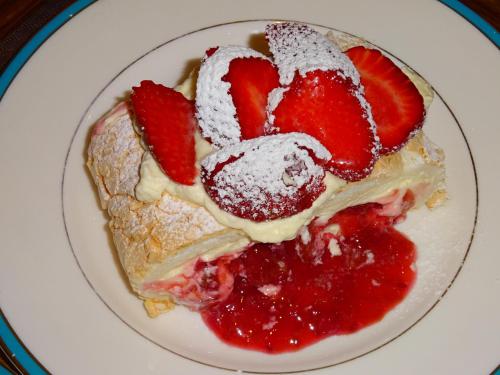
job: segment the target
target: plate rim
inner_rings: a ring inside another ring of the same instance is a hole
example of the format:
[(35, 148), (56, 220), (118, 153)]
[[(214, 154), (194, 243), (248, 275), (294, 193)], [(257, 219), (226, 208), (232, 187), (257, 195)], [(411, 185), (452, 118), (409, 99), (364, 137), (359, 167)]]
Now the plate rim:
[[(0, 102), (16, 77), (37, 50), (55, 33), (70, 20), (96, 2), (98, 0), (78, 0), (58, 14), (37, 32), (16, 54), (10, 61), (0, 76)], [(8, 321), (0, 306), (0, 350), (5, 353), (15, 368), (24, 373), (37, 374), (45, 374), (50, 373), (37, 359), (18, 336)], [(494, 28), (475, 12), (457, 0), (438, 0), (444, 5), (461, 16), (483, 34), (495, 47), (500, 47), (500, 35)], [(473, 158), (468, 141), (459, 123), (455, 118), (464, 137), (474, 168), (474, 173), (476, 180), (476, 204), (479, 198), (477, 182), (477, 175)], [(456, 117), (443, 98), (436, 92), (453, 116)], [(473, 229), (471, 239), (464, 260), (467, 256), (474, 236)], [(463, 266), (463, 262), (453, 279), (452, 284)], [(477, 213), (478, 205), (476, 205), (476, 215), (474, 225), (474, 229), (477, 223)]]
[[(98, 0), (78, 0), (60, 12), (38, 31), (28, 41), (14, 56), (0, 75), (0, 103), (16, 76), (21, 72), (25, 65), (41, 46), (55, 33), (69, 21), (96, 2)], [(23, 374), (45, 375), (50, 373), (44, 366), (31, 352), (24, 342), (19, 338), (0, 307), (0, 350), (5, 356), (14, 369)]]
[[(65, 232), (67, 241), (77, 265), (89, 286), (105, 306), (125, 325), (140, 336), (158, 347), (184, 359), (206, 366), (225, 371), (239, 371), (250, 374), (290, 374), (322, 370), (350, 362), (374, 352), (389, 344), (404, 335), (424, 319), (438, 304), (444, 297), (452, 286), (463, 268), (473, 242), (478, 220), (479, 210), (479, 183), (476, 165), (468, 139), (456, 115), (443, 97), (429, 81), (429, 83), (433, 91), (443, 104), (451, 115), (465, 143), (466, 149), (470, 158), (474, 179), (475, 206), (473, 223), (466, 250), (458, 268), (446, 288), (429, 308), (415, 321), (396, 335), (363, 353), (336, 363), (312, 368), (290, 371), (265, 371), (237, 370), (233, 368), (224, 367), (200, 361), (177, 352), (148, 337), (131, 325), (117, 312), (110, 306), (98, 291), (85, 272), (75, 251), (67, 225), (65, 210), (64, 187), (68, 159), (76, 136), (89, 111), (105, 90), (125, 71), (150, 54), (172, 42), (202, 31), (225, 26), (244, 23), (281, 21), (288, 22), (302, 22), (288, 19), (263, 19), (251, 19), (226, 22), (203, 27), (174, 37), (155, 46), (134, 59), (121, 69), (101, 88), (91, 100), (81, 116), (72, 136), (67, 149), (65, 161), (62, 173), (61, 190), (61, 206)], [(383, 52), (407, 66), (420, 76), (422, 75), (403, 60), (387, 50), (372, 42), (367, 41)], [(316, 23), (308, 23), (310, 25), (357, 37), (349, 32)]]
[[(466, 250), (459, 266), (449, 283), (433, 304), (416, 320), (396, 335), (382, 342), (377, 346), (353, 357), (335, 363), (312, 368), (289, 371), (262, 371), (240, 370), (204, 362), (177, 352), (152, 339), (130, 324), (116, 311), (106, 301), (91, 281), (82, 267), (73, 245), (67, 224), (65, 206), (65, 180), (69, 157), (75, 139), (91, 108), (107, 88), (127, 70), (142, 59), (173, 42), (196, 33), (215, 28), (236, 24), (259, 22), (302, 22), (296, 20), (263, 18), (261, 19), (250, 19), (224, 22), (207, 26), (178, 35), (153, 47), (131, 61), (117, 72), (96, 94), (90, 101), (87, 107), (83, 112), (69, 142), (62, 172), (60, 201), (66, 238), (77, 266), (91, 289), (105, 306), (125, 325), (140, 336), (154, 345), (183, 359), (216, 369), (230, 372), (239, 371), (250, 374), (274, 374), (278, 375), (317, 371), (334, 367), (360, 358), (381, 349), (404, 335), (424, 319), (439, 303), (444, 297), (452, 286), (460, 273), (466, 261), (475, 236), (479, 212), (479, 187), (477, 170), (475, 160), (469, 142), (461, 124), (449, 105), (443, 97), (429, 81), (429, 83), (434, 93), (442, 102), (453, 119), (465, 143), (466, 150), (470, 158), (474, 179), (475, 187), (474, 191), (475, 197), (474, 202), (475, 206), (473, 223)], [(380, 50), (408, 67), (418, 75), (422, 75), (403, 60), (375, 43), (367, 41)], [(357, 36), (346, 31), (316, 23), (306, 23), (309, 25), (357, 37)]]

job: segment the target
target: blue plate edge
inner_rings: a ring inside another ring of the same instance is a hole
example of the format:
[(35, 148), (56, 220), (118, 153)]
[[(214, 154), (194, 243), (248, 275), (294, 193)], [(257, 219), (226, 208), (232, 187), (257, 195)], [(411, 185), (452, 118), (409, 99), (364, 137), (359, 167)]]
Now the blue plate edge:
[[(63, 25), (80, 12), (95, 2), (97, 0), (78, 0), (65, 9), (38, 31), (15, 56), (0, 76), (0, 101), (17, 75), (26, 63), (41, 45)], [(15, 361), (22, 368), (23, 372), (36, 375), (50, 373), (36, 359), (16, 335), (0, 308), (0, 339), (9, 351), (11, 360)], [(457, 0), (438, 0), (443, 4), (453, 10), (464, 18), (474, 26), (482, 33), (498, 48), (500, 48), (500, 35), (493, 27), (475, 12)], [(493, 370), (493, 375), (500, 375), (500, 368)], [(0, 375), (2, 375), (3, 368), (0, 367)]]

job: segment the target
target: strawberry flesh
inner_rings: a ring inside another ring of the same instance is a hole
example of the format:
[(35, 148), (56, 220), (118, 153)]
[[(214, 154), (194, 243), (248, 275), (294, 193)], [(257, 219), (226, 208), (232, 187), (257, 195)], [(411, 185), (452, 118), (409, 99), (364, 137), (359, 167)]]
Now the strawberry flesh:
[(152, 153), (164, 172), (174, 181), (186, 185), (192, 185), (197, 174), (197, 170), (195, 166), (195, 151), (194, 132), (197, 125), (195, 117), (195, 110), (193, 102), (187, 99), (181, 94), (172, 89), (150, 81), (142, 81), (139, 87), (133, 87), (131, 99), (137, 122), (142, 130), (144, 138)]
[(331, 153), (332, 157), (327, 166), (328, 170), (339, 177), (349, 181), (355, 181), (365, 177), (370, 173), (377, 158), (377, 145), (373, 128), (367, 119), (367, 115), (359, 100), (355, 95), (356, 87), (349, 78), (345, 79), (335, 71), (316, 70), (307, 73), (303, 76), (297, 73), (274, 112), (274, 130), (281, 133), (296, 132), (301, 132), (311, 135), (321, 142)]
[[(308, 183), (301, 186), (294, 195), (288, 195), (284, 192), (277, 196), (265, 190), (260, 191), (261, 198), (266, 202), (265, 206), (259, 205), (245, 196), (238, 185), (226, 180), (223, 184), (219, 182), (223, 179), (218, 179), (217, 175), (223, 172), (223, 168), (227, 165), (238, 160), (237, 158), (233, 158), (216, 166), (214, 174), (209, 174), (202, 168), (202, 179), (207, 193), (212, 199), (222, 210), (238, 217), (256, 222), (260, 222), (289, 217), (311, 207), (314, 202), (325, 189), (324, 181), (311, 178)], [(300, 173), (300, 160), (295, 167), (297, 175)], [(234, 197), (232, 202), (228, 201), (228, 196)], [(288, 170), (288, 173), (294, 173), (293, 167)]]
[(399, 150), (423, 124), (425, 113), (423, 99), (416, 87), (403, 71), (378, 50), (358, 46), (349, 49), (346, 53), (360, 73), (362, 85), (365, 89), (365, 96), (371, 107), (373, 116), (377, 126), (377, 132), (382, 146), (381, 154), (386, 154)]
[(251, 139), (264, 135), (264, 125), (266, 121), (266, 111), (268, 96), (270, 91), (279, 86), (279, 76), (277, 70), (270, 61), (259, 58), (250, 57), (248, 58), (237, 58), (232, 60), (230, 64), (228, 73), (223, 77), (223, 81), (231, 83), (231, 86), (229, 91), (236, 109), (237, 118), (241, 129), (241, 135), (242, 139)]
[(245, 141), (239, 144), (220, 150), (209, 155), (201, 162), (201, 180), (207, 193), (221, 209), (236, 216), (257, 222), (288, 217), (309, 208), (325, 189), (323, 164), (329, 159), (330, 155), (324, 146), (312, 137), (298, 133), (265, 136)]

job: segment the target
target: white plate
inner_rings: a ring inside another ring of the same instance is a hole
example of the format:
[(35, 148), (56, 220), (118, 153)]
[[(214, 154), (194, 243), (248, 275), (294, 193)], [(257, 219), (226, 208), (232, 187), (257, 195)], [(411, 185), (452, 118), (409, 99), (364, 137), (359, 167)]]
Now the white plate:
[[(199, 2), (159, 2), (108, 1), (91, 5), (48, 40), (17, 76), (0, 104), (0, 122), (3, 134), (0, 144), (3, 208), (0, 222), (3, 234), (0, 270), (1, 310), (21, 340), (50, 372), (59, 373), (189, 373), (219, 373), (224, 368), (264, 372), (295, 371), (326, 367), (323, 372), (358, 373), (362, 371), (405, 373), (487, 373), (497, 365), (500, 344), (499, 257), (494, 230), (500, 180), (494, 167), (500, 161), (494, 146), (500, 134), (494, 107), (500, 97), (499, 56), (494, 46), (480, 33), (439, 3), (416, 4), (387, 1), (372, 7), (366, 3), (319, 1), (304, 9), (300, 1), (277, 1), (270, 3)], [(185, 72), (186, 64), (200, 56), (207, 47), (220, 44), (246, 44), (250, 34), (262, 31), (267, 19), (295, 19), (360, 35), (402, 59), (430, 81), (439, 94), (429, 114), (426, 133), (446, 150), (450, 202), (430, 215), (424, 210), (416, 211), (402, 227), (419, 246), (419, 278), (409, 297), (380, 323), (353, 335), (328, 339), (295, 354), (272, 356), (240, 350), (221, 344), (203, 325), (197, 315), (180, 308), (156, 320), (147, 319), (139, 301), (129, 293), (115, 260), (104, 226), (106, 217), (98, 210), (93, 188), (84, 168), (84, 152), (90, 125), (125, 91), (142, 79), (154, 79), (173, 86)], [(476, 220), (477, 191), (480, 198), (478, 221), (470, 250), (469, 245)]]

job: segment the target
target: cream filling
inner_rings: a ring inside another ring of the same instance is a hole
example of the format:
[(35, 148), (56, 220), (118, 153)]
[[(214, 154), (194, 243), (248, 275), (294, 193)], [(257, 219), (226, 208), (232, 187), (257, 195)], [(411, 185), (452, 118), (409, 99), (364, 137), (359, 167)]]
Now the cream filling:
[[(310, 208), (292, 216), (286, 218), (263, 222), (256, 222), (235, 216), (220, 209), (207, 194), (198, 176), (193, 186), (178, 184), (165, 175), (150, 152), (145, 151), (140, 168), (140, 180), (135, 189), (135, 194), (137, 199), (144, 202), (159, 200), (164, 192), (196, 204), (203, 207), (209, 211), (219, 223), (228, 227), (241, 230), (253, 241), (274, 243), (295, 238), (297, 232), (302, 226), (306, 225), (311, 221), (319, 207), (332, 197), (339, 188), (346, 185), (345, 181), (327, 173), (324, 180), (326, 187), (325, 191), (318, 197)], [(196, 132), (195, 139), (196, 164), (199, 170), (199, 161), (213, 151), (213, 147)], [(193, 71), (187, 79), (180, 85), (175, 88), (189, 99), (194, 97), (194, 85), (197, 73)], [(224, 253), (216, 249), (215, 253), (219, 254)]]
[[(434, 190), (443, 177), (443, 168), (438, 165), (425, 163), (422, 157), (417, 153), (402, 149), (401, 154), (404, 164), (403, 170), (396, 169), (394, 173), (349, 184), (327, 172), (325, 178), (326, 190), (318, 197), (310, 208), (290, 217), (264, 222), (256, 222), (235, 216), (220, 209), (206, 192), (198, 177), (193, 186), (181, 185), (171, 180), (161, 170), (152, 155), (148, 151), (144, 155), (140, 170), (141, 179), (136, 188), (136, 197), (143, 201), (153, 201), (160, 198), (164, 191), (176, 197), (189, 201), (206, 208), (219, 223), (228, 227), (241, 230), (246, 233), (251, 240), (261, 242), (279, 242), (295, 238), (301, 227), (309, 223), (316, 216), (327, 219), (344, 208), (369, 202), (376, 202), (389, 195), (396, 188), (403, 190), (418, 184), (428, 185), (430, 190)], [(417, 206), (423, 202), (432, 191), (428, 193), (422, 192), (418, 197)]]
[(168, 259), (168, 262), (158, 263), (142, 281), (141, 279), (136, 287), (140, 290), (142, 283), (160, 280), (166, 280), (184, 272), (186, 265), (189, 261), (195, 261), (198, 257), (203, 261), (209, 262), (225, 254), (231, 254), (243, 250), (250, 242), (248, 238), (242, 233), (238, 231), (234, 231), (229, 229), (203, 239), (203, 240), (189, 245), (181, 249), (178, 254)]
[(371, 202), (377, 202), (384, 203), (385, 198), (391, 195), (397, 189), (404, 191), (411, 188), (414, 191), (416, 200), (415, 207), (421, 206), (436, 189), (444, 177), (444, 171), (442, 167), (435, 165), (423, 164), (409, 169), (405, 168), (401, 173), (370, 179), (361, 183), (357, 183), (349, 184), (347, 188), (337, 192), (335, 199), (328, 200), (316, 213), (320, 220), (326, 221), (333, 215), (343, 209), (349, 207)]
[(144, 154), (140, 170), (141, 179), (136, 188), (136, 196), (138, 200), (147, 201), (153, 201), (160, 198), (164, 190), (174, 196), (191, 202), (203, 207), (209, 211), (219, 223), (228, 227), (243, 230), (253, 241), (274, 243), (295, 238), (296, 234), (301, 227), (308, 224), (316, 214), (319, 209), (325, 202), (333, 197), (340, 187), (344, 186), (346, 182), (326, 172), (325, 181), (326, 189), (313, 203), (311, 207), (292, 216), (271, 221), (257, 222), (235, 216), (220, 209), (207, 193), (198, 177), (192, 186), (181, 185), (173, 181), (163, 173), (150, 153), (148, 152)]
[[(327, 189), (314, 203), (311, 208), (291, 217), (268, 222), (258, 223), (236, 217), (219, 209), (206, 193), (199, 179), (194, 186), (187, 187), (173, 182), (164, 175), (151, 155), (145, 156), (141, 169), (141, 176), (152, 172), (153, 177), (144, 176), (147, 181), (159, 181), (157, 192), (166, 191), (173, 195), (201, 204), (211, 212), (217, 220), (230, 228), (180, 250), (177, 255), (165, 262), (156, 266), (144, 281), (165, 280), (181, 273), (186, 262), (199, 256), (202, 261), (211, 261), (222, 255), (240, 251), (251, 242), (250, 233), (264, 242), (280, 242), (279, 238), (293, 239), (315, 216), (325, 221), (344, 208), (370, 202), (388, 203), (386, 199), (394, 195), (396, 189), (403, 193), (406, 189), (412, 189), (416, 197), (415, 207), (421, 206), (444, 181), (444, 169), (440, 163), (441, 159), (436, 147), (429, 142), (423, 142), (426, 155), (436, 155), (435, 159), (431, 157), (432, 162), (427, 162), (424, 156), (418, 152), (403, 148), (400, 152), (403, 167), (394, 169), (390, 172), (348, 184), (328, 173), (325, 178)], [(230, 229), (237, 228), (242, 230)]]
[[(396, 189), (403, 193), (406, 189), (412, 189), (415, 194), (417, 208), (424, 203), (444, 179), (444, 169), (437, 165), (423, 164), (418, 166), (412, 164), (413, 168), (406, 168), (398, 174), (384, 176), (356, 183), (352, 183), (337, 189), (323, 202), (310, 209), (306, 217), (310, 217), (307, 222), (317, 216), (319, 220), (326, 221), (336, 213), (345, 208), (369, 202), (387, 203), (387, 198), (393, 196)], [(186, 262), (199, 256), (202, 261), (211, 261), (223, 255), (240, 251), (252, 242), (240, 231), (229, 229), (197, 243), (189, 245), (168, 261), (157, 265), (148, 275), (143, 282), (158, 280), (166, 280), (183, 272)], [(332, 242), (329, 248), (333, 255), (337, 255), (338, 251)], [(339, 229), (331, 227), (326, 228), (334, 233)], [(296, 232), (302, 233), (303, 226), (299, 226)], [(291, 219), (297, 223), (301, 220), (295, 217)], [(277, 225), (269, 221), (268, 225)], [(295, 233), (291, 237), (295, 239)]]
[[(295, 238), (298, 231), (302, 226), (306, 225), (316, 216), (326, 217), (331, 216), (340, 210), (349, 206), (378, 200), (389, 194), (396, 187), (406, 188), (423, 178), (429, 180), (434, 178), (425, 175), (429, 172), (422, 157), (416, 153), (406, 152), (405, 160), (405, 171), (400, 175), (349, 184), (327, 172), (325, 178), (326, 190), (317, 199), (310, 208), (290, 217), (264, 222), (256, 222), (235, 216), (220, 209), (208, 195), (198, 177), (192, 186), (178, 184), (165, 175), (149, 151), (144, 153), (140, 169), (140, 180), (135, 190), (136, 198), (141, 201), (150, 202), (159, 199), (164, 192), (204, 207), (212, 214), (219, 223), (228, 227), (241, 230), (253, 241), (266, 242), (279, 242)], [(432, 91), (424, 80), (407, 68), (405, 72), (418, 87), (428, 107), (432, 98)], [(213, 151), (213, 147), (196, 132), (195, 137), (196, 162), (199, 169), (199, 161)], [(175, 89), (191, 100), (194, 96), (196, 73), (194, 70), (187, 79)], [(422, 165), (423, 171), (418, 171), (417, 165)], [(405, 148), (400, 152), (405, 153)]]
[[(239, 251), (252, 241), (277, 242), (295, 238), (300, 229), (316, 217), (326, 221), (337, 212), (347, 207), (370, 202), (382, 201), (397, 189), (413, 188), (418, 185), (423, 187), (416, 196), (418, 206), (425, 202), (444, 180), (444, 167), (434, 163), (426, 163), (421, 155), (403, 148), (400, 152), (404, 162), (403, 171), (398, 170), (396, 174), (392, 174), (348, 184), (344, 181), (327, 172), (325, 179), (326, 189), (310, 208), (290, 217), (266, 222), (255, 222), (237, 217), (221, 210), (209, 197), (198, 178), (193, 186), (180, 185), (169, 179), (162, 171), (150, 153), (145, 152), (140, 169), (140, 181), (136, 187), (136, 198), (141, 201), (149, 202), (159, 199), (164, 192), (197, 204), (204, 207), (222, 224), (230, 228), (240, 229), (221, 234), (188, 246), (167, 262), (160, 264), (148, 275), (147, 280), (167, 279), (183, 272), (184, 263), (198, 256), (205, 261), (211, 261), (222, 255)], [(434, 98), (432, 88), (420, 76), (404, 66), (403, 70), (417, 87), (423, 97), (426, 110)], [(180, 85), (175, 88), (190, 100), (194, 98), (197, 71), (193, 71), (187, 79)], [(198, 169), (200, 160), (213, 151), (213, 147), (196, 132), (195, 137), (196, 158)], [(428, 155), (433, 155), (435, 145), (425, 144)]]

